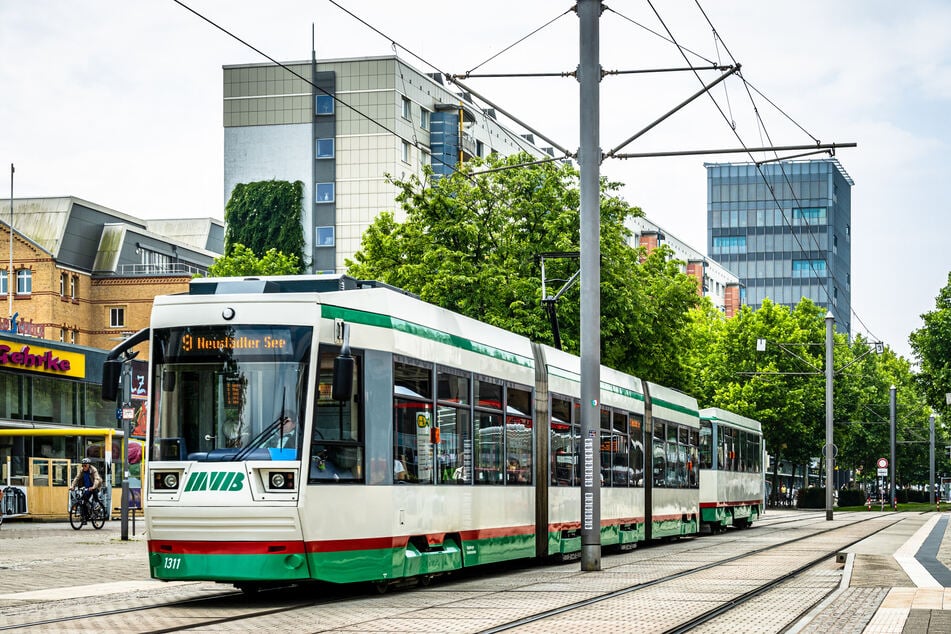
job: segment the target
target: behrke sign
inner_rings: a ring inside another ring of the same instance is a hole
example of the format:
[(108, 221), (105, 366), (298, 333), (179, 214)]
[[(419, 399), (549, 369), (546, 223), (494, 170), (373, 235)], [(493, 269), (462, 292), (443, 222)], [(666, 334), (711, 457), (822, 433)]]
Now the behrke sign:
[(0, 339), (0, 367), (5, 369), (24, 370), (62, 376), (85, 378), (85, 355), (63, 351), (36, 345)]

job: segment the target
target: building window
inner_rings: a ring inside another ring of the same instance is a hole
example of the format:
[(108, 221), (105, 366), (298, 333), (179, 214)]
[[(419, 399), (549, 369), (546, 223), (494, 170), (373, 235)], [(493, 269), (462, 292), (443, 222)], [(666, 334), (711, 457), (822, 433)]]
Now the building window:
[(79, 279), (78, 276), (71, 276), (70, 281), (70, 298), (74, 301), (77, 297), (77, 293), (78, 283)]
[(746, 236), (720, 236), (713, 238), (713, 249), (714, 253), (723, 254), (733, 254), (746, 253)]
[(823, 260), (792, 260), (792, 277), (811, 277), (814, 275), (817, 277), (823, 277), (826, 273), (826, 262)]
[(32, 271), (28, 269), (21, 269), (16, 271), (16, 293), (19, 295), (27, 295), (32, 293)]
[(65, 297), (67, 281), (68, 274), (64, 273), (60, 273), (60, 296)]
[(401, 112), (402, 118), (412, 121), (411, 110), (411, 102), (408, 97), (402, 96), (401, 99)]
[(405, 163), (410, 163), (410, 145), (407, 141), (403, 140), (401, 142), (401, 160)]
[(333, 96), (329, 95), (317, 95), (315, 101), (315, 109), (316, 115), (321, 116), (334, 115), (335, 104)]
[(316, 235), (317, 239), (316, 242), (318, 247), (331, 247), (335, 246), (335, 226), (318, 226), (316, 229)]
[(0, 294), (5, 295), (8, 293), (8, 274), (6, 270), (2, 270), (0, 273)]
[(59, 341), (61, 342), (65, 342), (66, 340), (66, 335), (67, 329), (65, 328), (61, 328), (60, 331)]
[(430, 112), (424, 108), (421, 108), (420, 113), (420, 127), (425, 130), (430, 130)]
[(71, 330), (70, 333), (70, 343), (75, 344), (77, 343), (77, 339), (78, 339), (77, 335), (78, 331), (76, 330)]
[(320, 159), (323, 158), (333, 158), (335, 153), (335, 140), (332, 138), (318, 138), (316, 144), (316, 158)]
[(120, 307), (112, 307), (110, 310), (110, 327), (115, 328), (125, 327), (124, 308)]
[(334, 202), (335, 196), (335, 187), (334, 183), (316, 183), (316, 202), (321, 203), (327, 203)]

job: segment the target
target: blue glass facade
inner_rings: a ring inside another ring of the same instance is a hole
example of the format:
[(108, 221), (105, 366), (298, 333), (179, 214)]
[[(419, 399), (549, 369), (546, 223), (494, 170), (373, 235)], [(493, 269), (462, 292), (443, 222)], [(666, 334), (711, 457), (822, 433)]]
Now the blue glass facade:
[(707, 254), (740, 278), (746, 292), (743, 302), (756, 310), (768, 296), (773, 302), (793, 307), (805, 296), (834, 315), (838, 332), (850, 332), (851, 300), (851, 187), (854, 183), (836, 159), (789, 161), (759, 165), (749, 163), (707, 164)]

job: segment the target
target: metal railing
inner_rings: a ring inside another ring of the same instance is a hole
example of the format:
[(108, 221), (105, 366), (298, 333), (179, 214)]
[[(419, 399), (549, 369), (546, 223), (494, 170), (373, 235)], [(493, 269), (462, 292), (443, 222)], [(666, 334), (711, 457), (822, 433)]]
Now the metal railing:
[(153, 276), (170, 275), (180, 276), (185, 275), (192, 276), (196, 274), (203, 275), (207, 275), (207, 269), (180, 262), (179, 263), (159, 264), (126, 264), (118, 266), (118, 274), (121, 276)]

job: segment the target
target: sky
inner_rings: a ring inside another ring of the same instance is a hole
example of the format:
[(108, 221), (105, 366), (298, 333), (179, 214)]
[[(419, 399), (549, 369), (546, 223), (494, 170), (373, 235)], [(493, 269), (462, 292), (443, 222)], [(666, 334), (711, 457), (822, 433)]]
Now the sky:
[[(14, 163), (13, 197), (49, 197), (73, 195), (139, 218), (223, 217), (222, 66), (252, 62), (308, 60), (314, 31), (318, 59), (397, 54), (421, 70), (452, 73), (519, 74), (572, 72), (578, 65), (578, 22), (570, 2), (558, 0), (485, 1), (473, 3), (437, 3), (425, 0), (337, 2), (385, 35), (378, 34), (329, 0), (260, 2), (249, 0), (84, 0), (0, 0), (0, 162), (4, 175)], [(732, 77), (711, 91), (718, 106), (707, 96), (698, 98), (621, 150), (629, 153), (815, 143), (858, 143), (835, 154), (852, 179), (852, 332), (886, 344), (911, 361), (908, 335), (922, 325), (920, 314), (930, 311), (951, 270), (951, 215), (944, 209), (943, 185), (951, 174), (951, 3), (935, 0), (898, 4), (881, 0), (803, 0), (798, 2), (654, 0), (660, 19), (646, 0), (613, 1), (600, 19), (600, 62), (605, 71), (680, 68), (687, 64), (676, 46), (657, 35), (670, 33), (694, 65), (740, 63), (744, 80)], [(606, 159), (600, 169), (603, 176), (624, 184), (622, 196), (671, 235), (704, 253), (706, 246), (706, 162), (746, 161), (741, 153), (670, 158)], [(718, 74), (706, 69), (697, 76), (688, 72), (607, 75), (600, 85), (600, 146), (607, 153), (687, 99)], [(578, 83), (571, 77), (470, 78), (465, 83), (560, 145), (573, 150), (579, 146)], [(239, 42), (195, 13), (245, 40)]]

